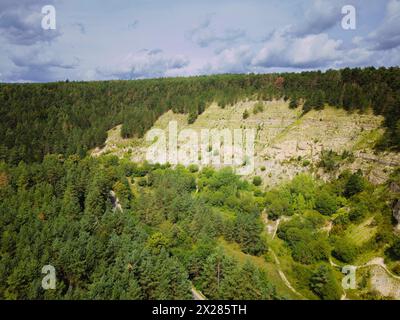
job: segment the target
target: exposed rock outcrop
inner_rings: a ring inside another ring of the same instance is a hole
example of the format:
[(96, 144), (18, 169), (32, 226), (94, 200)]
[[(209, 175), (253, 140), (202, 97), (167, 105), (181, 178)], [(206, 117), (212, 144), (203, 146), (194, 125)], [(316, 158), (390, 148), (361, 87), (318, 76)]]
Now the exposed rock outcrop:
[(397, 183), (393, 182), (391, 182), (389, 186), (390, 191), (395, 193), (399, 193), (400, 191), (400, 187)]

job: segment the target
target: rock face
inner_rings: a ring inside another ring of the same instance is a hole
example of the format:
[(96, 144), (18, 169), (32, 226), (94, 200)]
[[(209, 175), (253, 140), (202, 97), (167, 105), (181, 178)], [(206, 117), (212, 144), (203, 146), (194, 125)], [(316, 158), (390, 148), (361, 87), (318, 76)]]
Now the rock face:
[(393, 216), (397, 222), (398, 226), (400, 223), (400, 200), (396, 200), (395, 202), (392, 210)]
[[(329, 107), (322, 110), (312, 110), (303, 116), (301, 108), (290, 109), (287, 102), (280, 100), (264, 101), (264, 111), (256, 114), (249, 111), (254, 110), (257, 101), (245, 100), (225, 108), (219, 107), (216, 103), (212, 103), (202, 114), (198, 116), (194, 123), (188, 124), (188, 116), (184, 114), (176, 114), (171, 110), (163, 114), (155, 123), (152, 129), (160, 129), (168, 135), (170, 121), (177, 122), (178, 133), (185, 129), (194, 130), (199, 138), (203, 129), (216, 129), (221, 130), (228, 129), (232, 134), (235, 129), (254, 129), (256, 133), (254, 145), (254, 165), (254, 175), (260, 176), (264, 182), (263, 186), (276, 186), (302, 172), (313, 171), (323, 179), (328, 180), (335, 177), (342, 171), (347, 169), (353, 172), (361, 169), (367, 178), (374, 184), (380, 184), (386, 182), (389, 175), (393, 168), (400, 165), (400, 153), (394, 152), (381, 152), (375, 154), (374, 145), (384, 133), (382, 126), (383, 117), (367, 113), (363, 114), (354, 113), (350, 114), (345, 110)], [(112, 154), (122, 158), (129, 158), (134, 162), (143, 162), (151, 153), (149, 148), (153, 143), (143, 138), (136, 138), (122, 139), (120, 134), (121, 124), (108, 131), (108, 137), (103, 148), (92, 151), (92, 155)], [(340, 167), (336, 173), (326, 172), (321, 168), (317, 169), (322, 150), (332, 150), (340, 154), (347, 150), (354, 154), (353, 161), (340, 161)], [(196, 145), (189, 142), (186, 146), (192, 146), (195, 151), (208, 150), (209, 142)], [(395, 193), (400, 192), (400, 183), (392, 186)], [(213, 154), (216, 150), (209, 150), (208, 157), (218, 156), (222, 154)], [(243, 114), (246, 110), (251, 113), (247, 119), (243, 119)], [(220, 168), (224, 164), (212, 164), (215, 168)]]

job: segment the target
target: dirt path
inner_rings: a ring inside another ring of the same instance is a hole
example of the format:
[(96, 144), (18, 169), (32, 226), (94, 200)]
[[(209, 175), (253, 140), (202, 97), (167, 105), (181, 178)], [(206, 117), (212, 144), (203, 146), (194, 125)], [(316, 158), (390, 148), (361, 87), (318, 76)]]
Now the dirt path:
[(272, 239), (274, 239), (276, 235), (280, 222), (280, 220), (279, 218), (276, 222), (276, 223), (272, 237)]
[(280, 277), (287, 287), (294, 293), (300, 297), (304, 299), (306, 299), (303, 295), (296, 290), (291, 284), (280, 267), (280, 262), (277, 256), (273, 250), (271, 248), (270, 251), (271, 252), (273, 256), (278, 269), (278, 273)]
[(375, 266), (373, 265), (379, 266), (385, 270), (387, 274), (391, 276), (393, 278), (400, 280), (400, 276), (398, 276), (392, 273), (387, 267), (382, 257), (377, 257), (370, 260), (370, 261), (365, 264), (358, 267), (358, 268), (370, 266)]
[[(353, 266), (357, 269), (372, 266), (378, 266), (384, 269), (388, 275), (392, 277), (392, 278), (399, 279), (400, 281), (400, 276), (398, 276), (394, 274), (389, 270), (384, 262), (384, 259), (381, 257), (375, 257), (366, 263), (362, 265), (357, 266)], [(331, 266), (336, 267), (341, 269), (343, 267), (333, 262), (331, 258), (329, 260)]]
[[(399, 286), (395, 285), (393, 281), (400, 280), (400, 276), (395, 275), (389, 270), (384, 261), (383, 257), (375, 257), (366, 263), (358, 266), (354, 266), (355, 269), (358, 269), (368, 267), (373, 267), (373, 266), (381, 268), (384, 271), (381, 273), (375, 273), (371, 280), (374, 284), (376, 290), (382, 294), (383, 296), (400, 297)], [(343, 267), (335, 263), (330, 259), (329, 260), (331, 266), (341, 269)], [(345, 290), (340, 300), (347, 300)]]
[(206, 297), (199, 291), (193, 286), (192, 285), (191, 292), (194, 300), (206, 300)]

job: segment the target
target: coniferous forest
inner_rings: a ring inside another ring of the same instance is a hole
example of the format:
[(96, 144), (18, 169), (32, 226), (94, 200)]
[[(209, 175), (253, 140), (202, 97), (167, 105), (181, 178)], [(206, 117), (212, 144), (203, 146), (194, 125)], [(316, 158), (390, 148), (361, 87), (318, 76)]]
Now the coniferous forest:
[(371, 107), (376, 114), (384, 116), (386, 120), (387, 134), (381, 144), (382, 148), (399, 148), (400, 144), (400, 112), (398, 108), (400, 101), (400, 71), (398, 67), (376, 69), (372, 67), (363, 69), (329, 70), (325, 72), (310, 72), (279, 74), (219, 75), (184, 78), (173, 78), (127, 81), (65, 82), (38, 84), (0, 84), (0, 133), (3, 138), (0, 144), (0, 159), (16, 165), (20, 161), (31, 162), (40, 161), (47, 153), (84, 156), (89, 149), (103, 144), (106, 138), (106, 131), (118, 124), (123, 124), (121, 133), (123, 137), (142, 136), (165, 111), (172, 110), (177, 113), (189, 113), (193, 122), (211, 102), (216, 101), (222, 108), (247, 98), (266, 100), (285, 98), (297, 102), (302, 101), (304, 112), (323, 107), (324, 103), (353, 112), (362, 112)]
[[(374, 250), (383, 250), (395, 273), (400, 274), (400, 237), (393, 233), (392, 205), (398, 192), (389, 192), (391, 186), (400, 184), (400, 173), (395, 170), (385, 184), (374, 186), (359, 172), (346, 171), (327, 182), (307, 174), (300, 174), (292, 180), (274, 188), (265, 188), (256, 177), (251, 181), (238, 177), (231, 168), (220, 169), (176, 166), (133, 162), (110, 155), (91, 157), (88, 151), (105, 143), (108, 130), (122, 123), (121, 137), (142, 137), (162, 114), (170, 110), (188, 115), (191, 123), (214, 101), (223, 109), (246, 99), (269, 101), (283, 99), (292, 108), (302, 108), (303, 115), (328, 105), (354, 113), (363, 113), (369, 110), (384, 117), (384, 134), (376, 147), (378, 151), (398, 151), (400, 147), (400, 68), (364, 68), (313, 72), (270, 74), (237, 74), (127, 81), (67, 82), (35, 84), (0, 84), (0, 242), (0, 299), (192, 299), (191, 288), (196, 288), (209, 299), (340, 299), (343, 292), (331, 258), (338, 263), (352, 263), (361, 255)], [(359, 247), (346, 238), (347, 227), (372, 216), (375, 220), (375, 236)], [(292, 263), (291, 279), (295, 279), (296, 294), (279, 286), (279, 274), (273, 269), (278, 258)], [(285, 249), (277, 257), (265, 234), (262, 212), (273, 222), (285, 216), (275, 234)], [(42, 290), (42, 267), (49, 264), (56, 268), (57, 285), (55, 290)], [(329, 234), (318, 232), (328, 218), (332, 220), (332, 228)], [(377, 298), (372, 294), (360, 297), (367, 299)], [(328, 167), (329, 158), (320, 165)]]

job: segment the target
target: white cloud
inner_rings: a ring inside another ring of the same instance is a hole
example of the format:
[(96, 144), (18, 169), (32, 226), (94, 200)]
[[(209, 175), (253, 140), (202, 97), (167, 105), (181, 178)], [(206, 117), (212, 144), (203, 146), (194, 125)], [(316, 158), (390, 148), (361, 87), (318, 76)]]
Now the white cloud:
[(205, 19), (195, 27), (186, 33), (186, 38), (195, 43), (199, 46), (204, 48), (214, 44), (218, 44), (229, 45), (240, 39), (242, 39), (246, 36), (246, 32), (244, 30), (237, 28), (227, 28), (220, 32), (217, 32), (213, 26), (212, 28), (212, 20), (211, 15)]
[(336, 24), (340, 23), (341, 19), (341, 11), (340, 6), (337, 2), (332, 4), (332, 1), (324, 0), (315, 0), (310, 4), (308, 4), (299, 22), (295, 23), (291, 30), (294, 34), (298, 36), (302, 36), (310, 34), (318, 34), (323, 32), (331, 28)]
[(0, 35), (8, 42), (12, 44), (29, 46), (37, 43), (50, 42), (52, 41), (61, 35), (60, 29), (52, 30), (44, 30), (41, 25), (41, 21), (43, 17), (41, 11), (42, 5), (54, 3), (54, 0), (48, 0), (44, 1), (40, 0), (35, 2), (31, 0), (22, 0), (17, 2), (5, 1), (0, 4)]
[(253, 54), (250, 45), (240, 45), (240, 46), (228, 48), (221, 51), (208, 62), (204, 66), (201, 71), (204, 73), (237, 73), (248, 72), (250, 67), (251, 61)]
[(34, 46), (19, 52), (12, 54), (9, 58), (12, 64), (8, 70), (6, 76), (9, 80), (18, 82), (33, 81), (31, 82), (50, 81), (55, 81), (66, 78), (66, 71), (74, 71), (79, 65), (80, 60), (76, 57), (64, 58), (52, 51), (50, 47)]
[(395, 48), (400, 46), (400, 0), (390, 0), (387, 5), (386, 10), (386, 14), (382, 24), (377, 30), (369, 34), (366, 40), (372, 43), (373, 49), (378, 50), (387, 50)]
[(170, 70), (181, 69), (185, 67), (189, 64), (189, 60), (185, 57), (181, 55), (171, 56), (166, 55), (162, 50), (156, 49), (154, 50), (142, 50), (138, 52), (128, 54), (116, 63), (104, 68), (100, 68), (97, 70), (100, 75), (108, 78), (131, 79), (136, 79), (152, 77), (161, 77), (166, 75)]
[(275, 32), (270, 39), (266, 41), (261, 50), (257, 53), (252, 61), (252, 65), (264, 67), (281, 67), (304, 68), (309, 68), (324, 67), (328, 64), (340, 59), (341, 53), (340, 48), (343, 41), (331, 39), (327, 34), (307, 35), (303, 37), (295, 37), (286, 32)]

